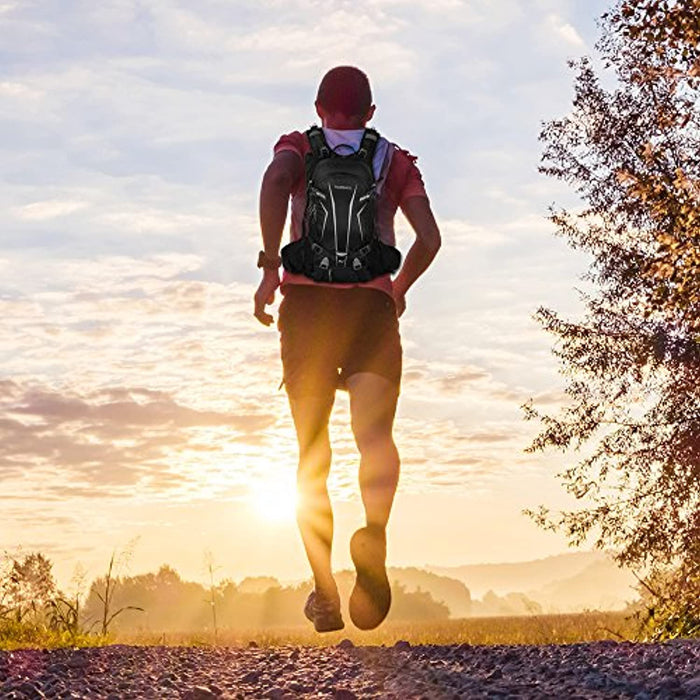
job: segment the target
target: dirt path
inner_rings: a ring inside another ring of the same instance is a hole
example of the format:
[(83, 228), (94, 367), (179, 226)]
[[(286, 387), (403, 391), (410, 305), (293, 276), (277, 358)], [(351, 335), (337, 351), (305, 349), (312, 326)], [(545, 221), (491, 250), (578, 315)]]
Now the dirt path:
[(653, 645), (605, 642), (555, 646), (412, 646), (400, 641), (393, 647), (355, 647), (347, 640), (332, 648), (286, 647), (259, 649), (115, 646), (77, 650), (23, 650), (0, 653), (0, 698), (79, 698), (120, 700), (124, 698), (182, 698), (186, 700), (212, 700), (216, 698), (333, 698), (341, 700), (356, 698), (553, 698), (571, 700), (575, 698), (700, 698), (700, 641), (677, 641)]

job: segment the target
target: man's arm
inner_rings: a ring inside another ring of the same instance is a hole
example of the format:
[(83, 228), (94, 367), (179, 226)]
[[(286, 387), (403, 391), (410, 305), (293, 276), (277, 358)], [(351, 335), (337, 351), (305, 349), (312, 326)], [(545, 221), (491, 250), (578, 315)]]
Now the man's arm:
[(416, 234), (416, 238), (409, 250), (399, 273), (393, 282), (394, 296), (396, 302), (398, 315), (402, 314), (406, 307), (405, 296), (408, 290), (429, 266), (435, 257), (441, 245), (441, 236), (427, 197), (421, 196), (412, 196), (405, 201), (401, 208), (408, 221)]
[[(259, 205), (259, 213), (264, 252), (267, 258), (274, 259), (278, 257), (291, 193), (296, 182), (301, 173), (301, 158), (295, 151), (285, 150), (276, 154), (264, 174), (261, 186)], [(280, 282), (278, 269), (271, 270), (263, 268), (263, 277), (254, 297), (255, 305), (254, 315), (264, 325), (269, 326), (273, 321), (273, 317), (265, 311), (265, 306), (273, 303), (275, 290), (279, 287)]]

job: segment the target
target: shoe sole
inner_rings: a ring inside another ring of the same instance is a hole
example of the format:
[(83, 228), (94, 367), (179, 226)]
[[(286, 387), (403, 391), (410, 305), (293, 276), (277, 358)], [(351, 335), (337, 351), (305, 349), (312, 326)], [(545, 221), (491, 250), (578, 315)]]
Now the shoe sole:
[(356, 581), (349, 600), (349, 613), (354, 625), (363, 630), (375, 629), (386, 617), (391, 605), (391, 590), (385, 567), (385, 541), (366, 528), (361, 528), (351, 537), (350, 548), (351, 556), (356, 569)]
[(338, 631), (344, 629), (344, 624), (341, 618), (338, 622), (334, 622), (328, 625), (317, 625), (315, 621), (313, 621), (314, 627), (317, 633), (324, 633)]

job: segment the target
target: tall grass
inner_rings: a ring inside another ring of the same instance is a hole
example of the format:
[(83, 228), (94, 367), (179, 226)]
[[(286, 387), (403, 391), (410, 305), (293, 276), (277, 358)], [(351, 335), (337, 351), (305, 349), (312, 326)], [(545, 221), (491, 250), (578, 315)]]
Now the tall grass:
[(101, 646), (110, 643), (109, 639), (101, 636), (81, 633), (75, 634), (67, 630), (54, 630), (44, 624), (38, 623), (20, 622), (4, 619), (0, 621), (0, 650), (11, 650), (23, 648), (55, 648)]
[(362, 632), (348, 625), (345, 630), (330, 634), (318, 635), (310, 626), (282, 628), (252, 629), (234, 629), (218, 628), (216, 638), (213, 632), (197, 633), (163, 633), (148, 631), (117, 635), (110, 640), (117, 643), (141, 645), (245, 647), (253, 643), (261, 647), (282, 646), (332, 646), (347, 638), (357, 645), (390, 646), (400, 640), (409, 641), (412, 645), (431, 644), (445, 645), (451, 644), (491, 645), (498, 644), (564, 644), (607, 640), (634, 639), (639, 625), (625, 612), (588, 612), (572, 614), (477, 618), (415, 623), (390, 622), (371, 632)]

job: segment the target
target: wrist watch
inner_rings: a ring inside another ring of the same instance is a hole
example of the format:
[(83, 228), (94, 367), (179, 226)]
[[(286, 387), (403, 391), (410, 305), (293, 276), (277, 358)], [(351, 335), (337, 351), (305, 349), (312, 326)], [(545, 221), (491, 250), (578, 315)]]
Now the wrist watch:
[(277, 270), (281, 266), (282, 260), (280, 256), (276, 256), (275, 258), (268, 257), (262, 249), (259, 253), (257, 263), (257, 267), (270, 270)]

